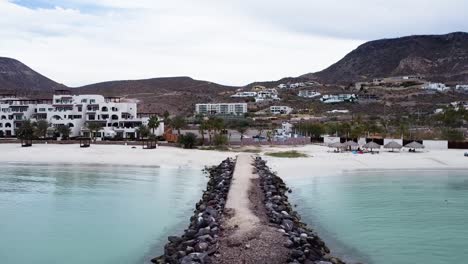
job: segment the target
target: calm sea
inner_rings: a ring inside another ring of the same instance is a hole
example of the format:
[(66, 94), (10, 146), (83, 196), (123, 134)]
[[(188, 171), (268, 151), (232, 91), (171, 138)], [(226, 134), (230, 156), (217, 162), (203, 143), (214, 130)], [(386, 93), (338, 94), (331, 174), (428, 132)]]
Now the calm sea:
[(0, 263), (5, 264), (45, 263), (92, 264), (147, 263), (149, 259), (160, 253), (167, 236), (178, 232), (188, 225), (188, 218), (206, 183), (205, 175), (199, 169), (114, 166), (70, 165), (30, 165), (0, 164)]
[(468, 263), (468, 171), (368, 171), (346, 172), (331, 176), (320, 176), (320, 172), (291, 176), (284, 175), (286, 181), (293, 189), (290, 199), (295, 203), (304, 221), (313, 226), (332, 249), (334, 254), (357, 262), (381, 264), (406, 264), (423, 263), (427, 264)]

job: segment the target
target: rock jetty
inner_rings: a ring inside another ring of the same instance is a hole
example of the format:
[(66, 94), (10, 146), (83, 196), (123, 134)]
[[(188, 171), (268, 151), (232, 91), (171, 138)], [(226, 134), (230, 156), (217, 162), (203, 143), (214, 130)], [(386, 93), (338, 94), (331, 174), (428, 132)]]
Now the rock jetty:
[(200, 201), (196, 204), (196, 208), (193, 215), (190, 219), (190, 224), (182, 236), (172, 236), (168, 237), (168, 242), (164, 248), (164, 254), (151, 260), (153, 263), (166, 264), (190, 264), (203, 263), (207, 264), (211, 263), (210, 256), (218, 250), (219, 244), (218, 244), (220, 228), (220, 224), (227, 198), (235, 165), (234, 159), (226, 159), (220, 165), (206, 169), (209, 174), (209, 180), (207, 184), (207, 188)]
[(323, 241), (319, 238), (317, 234), (304, 223), (302, 222), (298, 213), (292, 209), (292, 207), (288, 200), (287, 193), (292, 191), (286, 185), (281, 178), (271, 171), (266, 164), (267, 163), (258, 156), (255, 160), (256, 173), (259, 175), (261, 188), (264, 194), (264, 204), (266, 209), (266, 213), (270, 222), (278, 227), (278, 231), (282, 233), (288, 238), (284, 244), (284, 246), (290, 249), (289, 254), (288, 263), (325, 264), (343, 264), (343, 261), (330, 255), (330, 251)]

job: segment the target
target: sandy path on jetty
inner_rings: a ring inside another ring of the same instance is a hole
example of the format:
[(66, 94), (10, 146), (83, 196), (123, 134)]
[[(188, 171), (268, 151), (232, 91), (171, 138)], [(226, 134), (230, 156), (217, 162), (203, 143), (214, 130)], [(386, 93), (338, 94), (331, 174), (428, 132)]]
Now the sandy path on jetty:
[(243, 236), (254, 229), (256, 225), (260, 222), (259, 218), (254, 214), (250, 208), (251, 206), (251, 202), (249, 198), (249, 191), (252, 185), (252, 180), (253, 180), (259, 177), (253, 173), (252, 156), (248, 154), (239, 154), (237, 158), (236, 164), (225, 208), (226, 212), (232, 216), (226, 223), (229, 228), (238, 227), (234, 235), (238, 237)]
[(264, 204), (264, 195), (261, 189), (259, 176), (254, 173), (253, 158), (251, 154), (238, 154), (237, 161), (233, 177), (225, 208), (225, 221), (222, 225), (224, 230), (220, 238), (220, 245), (218, 252), (213, 260), (213, 264), (281, 264), (286, 263), (289, 255), (289, 251), (284, 245), (287, 239), (274, 227), (270, 225)]

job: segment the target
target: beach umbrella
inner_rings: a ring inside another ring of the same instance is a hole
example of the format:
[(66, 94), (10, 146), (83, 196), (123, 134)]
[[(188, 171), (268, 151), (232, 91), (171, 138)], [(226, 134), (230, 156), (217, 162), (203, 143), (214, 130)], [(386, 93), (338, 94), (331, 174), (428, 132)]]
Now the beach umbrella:
[(344, 144), (343, 144), (339, 142), (334, 142), (336, 143), (330, 143), (328, 146), (331, 148), (337, 148), (338, 152), (340, 148), (344, 148), (345, 147)]
[(334, 148), (341, 148), (345, 147), (344, 144), (343, 144), (339, 142), (333, 142), (335, 143), (331, 143), (330, 142), (329, 147)]
[(371, 149), (371, 151), (374, 149), (380, 149), (381, 145), (378, 144), (372, 141), (367, 143), (362, 147), (364, 148)]
[(350, 141), (352, 140), (346, 142), (345, 141), (344, 146), (349, 147), (359, 147), (359, 144), (354, 141)]
[(424, 147), (424, 145), (418, 142), (414, 141), (404, 146), (407, 148), (414, 149), (423, 149)]
[(394, 149), (401, 149), (402, 147), (403, 146), (398, 143), (394, 141), (392, 141), (384, 145), (384, 148), (388, 149), (392, 149), (392, 153)]
[(347, 148), (351, 149), (359, 147), (359, 144), (355, 142), (350, 140), (350, 141), (345, 142), (343, 145)]

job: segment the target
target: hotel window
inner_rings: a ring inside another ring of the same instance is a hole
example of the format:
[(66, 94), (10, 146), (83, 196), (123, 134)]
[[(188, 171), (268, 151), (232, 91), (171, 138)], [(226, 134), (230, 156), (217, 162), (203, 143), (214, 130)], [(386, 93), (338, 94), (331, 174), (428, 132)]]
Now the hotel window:
[(90, 99), (90, 104), (92, 104), (96, 102), (96, 100), (94, 99)]
[(81, 103), (87, 103), (87, 99), (83, 99), (82, 98)]

